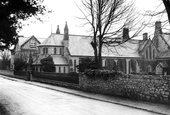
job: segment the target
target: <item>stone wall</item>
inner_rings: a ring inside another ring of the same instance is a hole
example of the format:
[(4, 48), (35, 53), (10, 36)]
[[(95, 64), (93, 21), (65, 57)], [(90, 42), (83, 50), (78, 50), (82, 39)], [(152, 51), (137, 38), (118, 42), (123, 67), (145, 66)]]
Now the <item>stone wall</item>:
[(161, 76), (143, 75), (120, 75), (114, 76), (111, 78), (106, 79), (100, 78), (91, 78), (83, 74), (81, 74), (79, 80), (80, 89), (92, 92), (94, 92), (106, 94), (119, 96), (126, 97), (139, 100), (150, 101), (154, 102), (165, 103), (170, 104), (170, 76)]
[(7, 75), (14, 75), (14, 71), (10, 70), (0, 70), (0, 74)]

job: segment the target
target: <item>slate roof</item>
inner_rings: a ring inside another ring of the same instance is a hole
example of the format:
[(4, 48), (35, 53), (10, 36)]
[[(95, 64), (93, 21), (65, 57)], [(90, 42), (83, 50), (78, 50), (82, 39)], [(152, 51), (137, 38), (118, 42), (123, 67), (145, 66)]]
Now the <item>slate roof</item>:
[(137, 40), (130, 40), (118, 46), (114, 47), (110, 47), (108, 48), (104, 47), (102, 52), (102, 56), (111, 57), (141, 57), (139, 53), (138, 54), (139, 45), (139, 41)]
[[(68, 49), (71, 56), (94, 56), (94, 52), (92, 47), (90, 43), (91, 43), (92, 39), (92, 37), (91, 36), (73, 35), (69, 35), (69, 45)], [(103, 47), (102, 56), (111, 57), (140, 57), (139, 52), (138, 54), (139, 44), (139, 40), (130, 40), (119, 46), (115, 47), (108, 47), (110, 48)], [(64, 38), (64, 35), (62, 34), (56, 34), (52, 33), (47, 39), (42, 42), (43, 43), (38, 46), (61, 46), (63, 45), (62, 42)]]
[(42, 42), (39, 46), (62, 46), (63, 36), (65, 35), (61, 34), (56, 34), (52, 33), (49, 37)]
[[(35, 36), (25, 37), (22, 36), (20, 37), (19, 38), (18, 44), (19, 46), (20, 47), (28, 41), (30, 40), (28, 39), (30, 39)], [(35, 37), (40, 43), (46, 39), (44, 38), (39, 38)]]

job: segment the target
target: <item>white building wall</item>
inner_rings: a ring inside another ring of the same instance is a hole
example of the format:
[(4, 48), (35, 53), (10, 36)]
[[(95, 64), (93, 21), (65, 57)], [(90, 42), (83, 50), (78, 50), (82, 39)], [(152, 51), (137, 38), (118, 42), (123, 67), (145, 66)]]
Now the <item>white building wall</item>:
[[(55, 70), (56, 73), (69, 73), (69, 66), (61, 66), (56, 66), (56, 72)], [(64, 71), (64, 67), (65, 67), (65, 72)], [(60, 72), (59, 70), (60, 67)]]
[(77, 68), (76, 67), (78, 64), (79, 66), (79, 57), (70, 57), (70, 61), (71, 59), (72, 61), (73, 66), (69, 68), (72, 68), (73, 70), (73, 72), (78, 72)]
[(128, 73), (131, 71), (130, 64), (129, 66), (130, 59), (126, 59), (126, 74), (130, 74)]

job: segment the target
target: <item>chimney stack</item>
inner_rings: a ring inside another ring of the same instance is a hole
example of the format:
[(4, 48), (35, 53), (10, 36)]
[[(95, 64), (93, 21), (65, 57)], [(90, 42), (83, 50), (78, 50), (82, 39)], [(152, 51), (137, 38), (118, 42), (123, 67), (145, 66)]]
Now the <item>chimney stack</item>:
[(148, 40), (148, 33), (143, 33), (143, 39), (144, 41)]
[(156, 36), (160, 34), (162, 34), (161, 22), (160, 21), (156, 21), (155, 24), (155, 29), (154, 36)]
[(127, 28), (123, 28), (123, 40), (129, 39), (129, 29)]
[(59, 24), (58, 26), (57, 24), (57, 29), (56, 34), (60, 34)]

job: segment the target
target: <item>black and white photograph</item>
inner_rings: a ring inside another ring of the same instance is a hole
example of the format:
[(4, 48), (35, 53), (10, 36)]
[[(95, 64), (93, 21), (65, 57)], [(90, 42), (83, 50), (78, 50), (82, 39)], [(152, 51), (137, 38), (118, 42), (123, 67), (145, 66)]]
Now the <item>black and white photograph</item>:
[(0, 115), (170, 115), (170, 0), (0, 0)]

